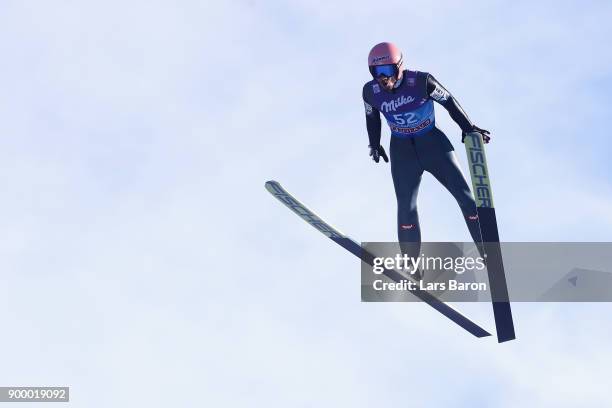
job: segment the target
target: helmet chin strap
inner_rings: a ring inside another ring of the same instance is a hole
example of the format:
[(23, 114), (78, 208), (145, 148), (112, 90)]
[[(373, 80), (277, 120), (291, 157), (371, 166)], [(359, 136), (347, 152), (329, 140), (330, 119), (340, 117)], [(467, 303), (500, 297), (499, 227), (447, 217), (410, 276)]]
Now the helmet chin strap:
[[(394, 83), (393, 89), (396, 89), (400, 87), (404, 77), (402, 71), (398, 69), (398, 75), (399, 79)], [(401, 65), (400, 66), (401, 68)]]
[(401, 87), (401, 84), (403, 80), (403, 76), (402, 74), (401, 78), (398, 79), (395, 83), (393, 87), (395, 89), (397, 89), (400, 85)]
[(394, 85), (394, 87), (392, 88), (396, 89), (400, 86), (403, 80), (403, 53), (402, 55), (401, 53), (399, 62), (397, 64), (398, 75), (398, 79)]

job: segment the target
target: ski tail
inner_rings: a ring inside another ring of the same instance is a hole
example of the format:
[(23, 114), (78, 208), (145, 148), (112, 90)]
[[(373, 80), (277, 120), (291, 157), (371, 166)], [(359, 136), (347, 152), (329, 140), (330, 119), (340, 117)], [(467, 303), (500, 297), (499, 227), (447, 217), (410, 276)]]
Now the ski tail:
[[(314, 227), (329, 238), (368, 264), (373, 265), (374, 259), (374, 255), (361, 247), (361, 245), (331, 226), (314, 213), (290, 194), (276, 181), (269, 181), (265, 183), (266, 189), (275, 197), (305, 221)], [(426, 303), (464, 329), (473, 335), (479, 338), (490, 336), (491, 334), (455, 309), (443, 302), (427, 291), (416, 289), (410, 292)], [(397, 271), (389, 269), (385, 269), (383, 274), (395, 282), (400, 282), (406, 278)]]

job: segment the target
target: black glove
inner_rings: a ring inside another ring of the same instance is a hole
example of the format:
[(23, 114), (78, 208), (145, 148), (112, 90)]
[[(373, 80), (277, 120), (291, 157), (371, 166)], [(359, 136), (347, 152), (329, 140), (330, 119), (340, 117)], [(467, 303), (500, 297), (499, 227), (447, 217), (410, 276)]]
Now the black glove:
[[(472, 125), (472, 127), (469, 132), (475, 132), (480, 133), (482, 137), (485, 144), (489, 143), (490, 139), (490, 133), (488, 130), (482, 129), (474, 125)], [(465, 138), (468, 132), (462, 132), (462, 143), (464, 143)]]
[(379, 163), (380, 156), (381, 157), (383, 158), (385, 162), (389, 162), (389, 160), (386, 153), (384, 149), (381, 145), (377, 145), (379, 146), (369, 146), (370, 148), (370, 152), (369, 154), (376, 163)]

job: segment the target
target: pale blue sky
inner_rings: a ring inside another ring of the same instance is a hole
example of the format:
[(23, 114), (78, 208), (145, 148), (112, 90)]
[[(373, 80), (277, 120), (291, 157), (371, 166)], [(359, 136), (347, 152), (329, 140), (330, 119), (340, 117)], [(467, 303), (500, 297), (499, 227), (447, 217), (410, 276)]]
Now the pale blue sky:
[[(0, 303), (5, 330), (0, 344), (5, 352), (0, 385), (71, 385), (73, 407), (258, 406), (574, 407), (611, 405), (603, 373), (612, 365), (610, 305), (515, 304), (518, 341), (501, 345), (467, 336), (422, 304), (360, 304), (358, 263), (276, 202), (262, 187), (266, 179), (277, 179), (330, 222), (357, 240), (382, 241), (395, 239), (395, 203), (388, 165), (375, 165), (369, 158), (360, 89), (369, 76), (365, 60), (371, 45), (388, 39), (403, 48), (407, 67), (431, 72), (458, 98), (474, 122), (494, 133), (488, 152), (502, 239), (509, 241), (611, 241), (612, 198), (607, 121), (611, 105), (612, 62), (609, 2), (388, 1), (381, 7), (365, 1), (224, 2), (114, 1), (5, 1), (0, 4), (0, 187), (0, 265), (4, 284)], [(424, 240), (459, 241), (469, 238), (455, 202), (432, 177), (425, 177), (419, 199)], [(443, 109), (437, 108), (437, 122), (455, 144), (460, 161), (464, 163), (459, 131)], [(461, 305), (480, 322), (491, 327), (490, 305)]]

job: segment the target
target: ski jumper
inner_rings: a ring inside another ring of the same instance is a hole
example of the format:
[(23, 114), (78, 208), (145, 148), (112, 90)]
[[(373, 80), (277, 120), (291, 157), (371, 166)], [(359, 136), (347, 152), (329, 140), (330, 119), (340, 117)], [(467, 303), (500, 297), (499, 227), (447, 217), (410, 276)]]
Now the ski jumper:
[(421, 237), (417, 207), (417, 195), (423, 172), (428, 171), (453, 195), (460, 207), (473, 240), (478, 244), (482, 242), (475, 203), (469, 187), (458, 165), (452, 145), (444, 133), (435, 126), (435, 116), (433, 100), (442, 105), (463, 131), (471, 131), (472, 123), (454, 97), (430, 74), (423, 72), (404, 70), (402, 78), (392, 91), (387, 91), (374, 80), (367, 82), (363, 88), (363, 95), (370, 146), (379, 146), (381, 136), (381, 123), (380, 112), (384, 116), (391, 130), (390, 152), (391, 170), (397, 201), (397, 224), (398, 238), (400, 242), (421, 243)]

